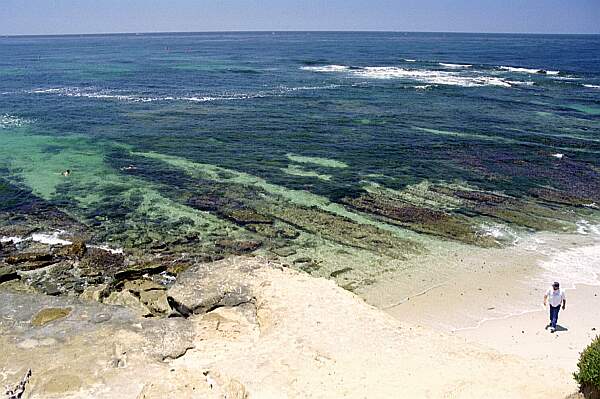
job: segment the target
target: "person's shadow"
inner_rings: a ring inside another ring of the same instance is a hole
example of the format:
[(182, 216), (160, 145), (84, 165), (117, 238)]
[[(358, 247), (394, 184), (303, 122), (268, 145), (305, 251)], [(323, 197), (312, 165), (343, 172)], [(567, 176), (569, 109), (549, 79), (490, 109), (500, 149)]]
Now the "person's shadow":
[[(568, 331), (568, 328), (561, 325), (557, 324), (555, 330), (557, 332), (561, 332)], [(544, 328), (546, 329), (550, 328), (551, 324), (546, 324), (548, 325)]]

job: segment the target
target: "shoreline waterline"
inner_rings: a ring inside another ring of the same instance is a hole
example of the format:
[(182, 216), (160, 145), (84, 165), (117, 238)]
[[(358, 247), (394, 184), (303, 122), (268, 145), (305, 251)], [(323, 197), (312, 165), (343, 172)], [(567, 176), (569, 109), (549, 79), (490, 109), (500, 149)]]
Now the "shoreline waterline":
[[(586, 277), (590, 271), (583, 270), (578, 276), (573, 273), (573, 267), (569, 268), (571, 280), (565, 274), (559, 275), (546, 265), (565, 259), (565, 254), (587, 253), (592, 250), (595, 258), (571, 259), (600, 272), (600, 236), (593, 236), (538, 233), (511, 248), (480, 250), (464, 254), (463, 261), (449, 260), (442, 264), (446, 271), (445, 280), (392, 306), (386, 305), (377, 291), (392, 289), (403, 276), (398, 276), (383, 286), (372, 287), (359, 294), (368, 302), (398, 319), (462, 337), (471, 342), (484, 345), (503, 353), (511, 353), (527, 359), (544, 360), (554, 353), (561, 361), (560, 366), (571, 372), (575, 370), (579, 352), (585, 348), (600, 329), (600, 315), (596, 310), (600, 304), (600, 279), (593, 281)], [(547, 324), (547, 310), (542, 304), (544, 294), (554, 280), (560, 281), (567, 294), (567, 307), (559, 316), (559, 325), (563, 326), (554, 335), (544, 328)], [(394, 296), (388, 291), (387, 298)]]

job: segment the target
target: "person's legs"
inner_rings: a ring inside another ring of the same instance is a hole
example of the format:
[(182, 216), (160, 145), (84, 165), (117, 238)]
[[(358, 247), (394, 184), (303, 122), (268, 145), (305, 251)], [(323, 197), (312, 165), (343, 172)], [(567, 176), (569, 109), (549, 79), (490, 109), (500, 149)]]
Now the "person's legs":
[(555, 307), (551, 306), (550, 307), (550, 316), (551, 328), (555, 329), (556, 328), (560, 306)]

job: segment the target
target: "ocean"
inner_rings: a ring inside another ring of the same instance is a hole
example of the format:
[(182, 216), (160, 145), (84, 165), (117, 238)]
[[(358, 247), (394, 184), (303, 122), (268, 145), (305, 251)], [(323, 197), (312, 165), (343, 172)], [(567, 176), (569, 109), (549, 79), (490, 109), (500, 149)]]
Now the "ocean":
[(350, 289), (412, 257), (435, 250), (436, 246), (508, 247), (529, 234), (542, 231), (594, 234), (600, 219), (600, 35), (533, 35), (422, 33), (261, 32), (257, 33), (205, 33), (0, 37), (0, 210), (5, 228), (18, 218), (36, 218), (42, 232), (73, 234), (66, 225), (48, 223), (48, 208), (68, 214), (92, 242), (131, 252), (160, 253), (181, 251), (202, 254), (259, 253), (313, 274), (343, 280)]

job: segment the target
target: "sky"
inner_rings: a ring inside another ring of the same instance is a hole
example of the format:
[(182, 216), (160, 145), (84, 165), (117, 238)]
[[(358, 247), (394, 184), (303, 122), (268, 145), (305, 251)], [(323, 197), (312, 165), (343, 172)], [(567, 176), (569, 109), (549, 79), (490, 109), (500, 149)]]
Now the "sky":
[(159, 32), (242, 31), (249, 30), (337, 30), (479, 32), (540, 33), (600, 33), (600, 0), (226, 0), (0, 0), (0, 35)]

